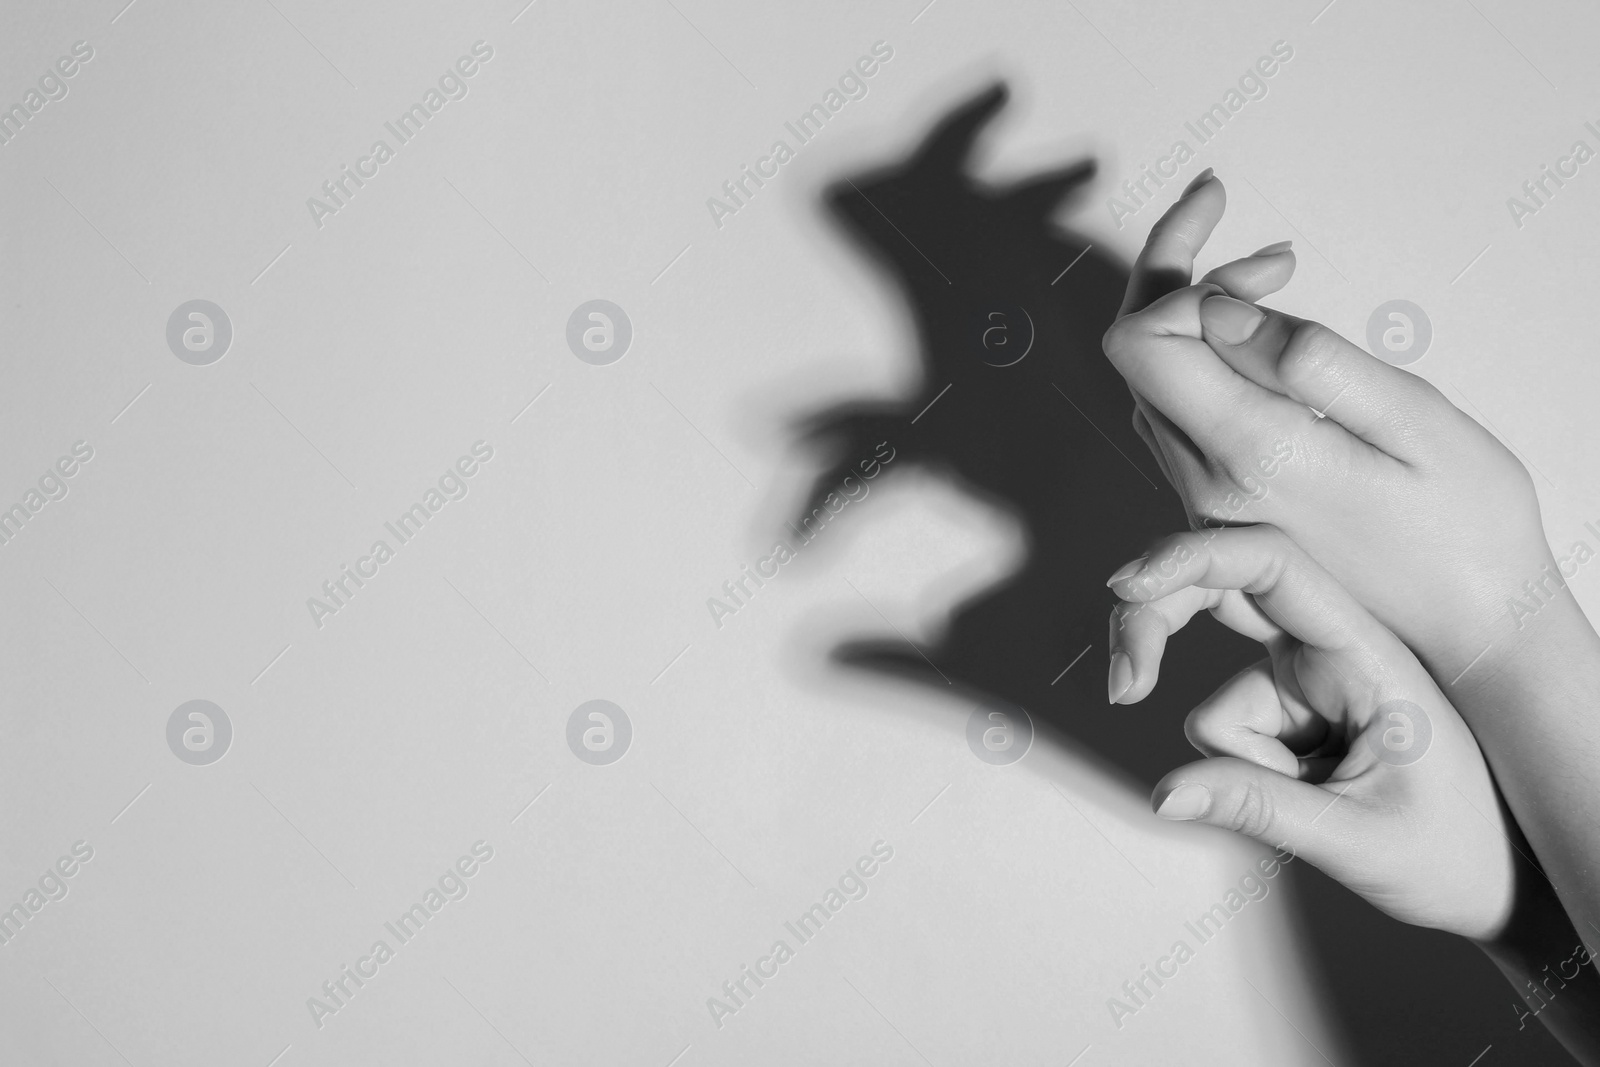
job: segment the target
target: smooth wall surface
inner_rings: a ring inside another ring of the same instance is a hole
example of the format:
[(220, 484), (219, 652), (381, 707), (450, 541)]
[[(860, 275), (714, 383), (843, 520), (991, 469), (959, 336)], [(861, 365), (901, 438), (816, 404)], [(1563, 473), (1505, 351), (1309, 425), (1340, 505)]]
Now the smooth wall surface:
[[(794, 420), (835, 402), (911, 395), (924, 386), (917, 323), (902, 290), (827, 217), (825, 188), (905, 157), (947, 110), (999, 77), (1014, 95), (973, 159), (980, 177), (1006, 182), (1092, 154), (1099, 176), (1060, 216), (1108, 258), (1128, 260), (1177, 188), (1208, 165), (1228, 184), (1231, 208), (1202, 267), (1289, 237), (1301, 266), (1276, 304), (1364, 340), (1375, 311), (1397, 299), (1422, 309), (1432, 336), (1412, 366), (1513, 445), (1536, 472), (1554, 545), (1600, 545), (1591, 315), (1600, 181), (1599, 19), (1578, 2), (1002, 3), (737, 4), (710, 0), (426, 4), (116, 1), (6, 8), (1, 63), (0, 168), (0, 507), (12, 508), (0, 548), (0, 908), (0, 1060), (68, 1064), (1005, 1064), (1356, 1063), (1284, 876), (1262, 877), (1264, 850), (1149, 815), (1148, 783), (1042, 723), (1023, 757), (1007, 764), (973, 693), (843, 667), (829, 650), (862, 635), (930, 650), (958, 604), (1046, 551), (1013, 516), (889, 448), (816, 543), (774, 560), (818, 462), (797, 443)], [(1510, 989), (1496, 1018), (1450, 1020), (1464, 1051), (1518, 1063)], [(1097, 668), (1073, 645), (1034, 664), (1039, 680)], [(1232, 895), (1227, 925), (1202, 941), (1189, 924)], [(1127, 191), (1147, 167), (1176, 169), (1174, 186)], [(1068, 717), (1101, 686), (1091, 678), (1051, 710)], [(1116, 513), (1116, 499), (1083, 500), (1086, 528)], [(1229, 120), (1204, 139), (1189, 127), (1219, 103)], [(816, 104), (827, 118), (804, 142), (789, 128)], [(1584, 566), (1572, 588), (1593, 609), (1600, 587)], [(954, 390), (923, 418), (962, 418)], [(1170, 978), (1126, 992), (1164, 958)]]

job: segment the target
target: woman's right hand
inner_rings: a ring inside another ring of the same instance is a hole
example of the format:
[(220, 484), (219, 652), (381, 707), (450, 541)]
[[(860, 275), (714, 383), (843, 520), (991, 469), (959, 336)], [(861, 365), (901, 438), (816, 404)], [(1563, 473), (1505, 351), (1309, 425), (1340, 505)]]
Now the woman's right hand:
[(1284, 530), (1421, 657), (1452, 698), (1519, 658), (1532, 638), (1589, 627), (1572, 599), (1561, 591), (1559, 572), (1543, 531), (1534, 486), (1520, 460), (1425, 380), (1373, 357), (1323, 325), (1249, 303), (1284, 285), (1293, 270), (1293, 254), (1256, 255), (1216, 269), (1199, 285), (1189, 285), (1193, 262), (1225, 211), (1222, 183), (1209, 176), (1192, 187), (1155, 226), (1132, 275), (1125, 313), (1106, 334), (1103, 348), (1136, 395), (1135, 423), (1184, 501), (1194, 526), (1267, 522)]

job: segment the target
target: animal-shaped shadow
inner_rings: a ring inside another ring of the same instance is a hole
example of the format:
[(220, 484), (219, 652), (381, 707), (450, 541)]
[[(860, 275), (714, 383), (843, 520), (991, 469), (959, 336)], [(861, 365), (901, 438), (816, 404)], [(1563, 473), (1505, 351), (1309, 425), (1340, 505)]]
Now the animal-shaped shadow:
[(1084, 160), (1005, 188), (982, 185), (968, 173), (976, 139), (1007, 99), (998, 84), (950, 112), (903, 165), (838, 183), (826, 193), (829, 207), (855, 239), (886, 266), (913, 307), (925, 369), (918, 394), (890, 404), (848, 404), (803, 420), (802, 434), (831, 461), (818, 476), (806, 510), (811, 516), (857, 461), (885, 440), (895, 449), (894, 471), (917, 465), (941, 471), (975, 496), (1017, 517), (1030, 546), (1023, 569), (958, 607), (938, 647), (917, 649), (902, 641), (851, 643), (835, 653), (854, 665), (899, 673), (1014, 705), (1147, 784), (1194, 756), (1180, 723), (1196, 697), (1260, 655), (1253, 645), (1205, 619), (1171, 643), (1163, 672), (1187, 681), (1163, 686), (1138, 707), (1108, 706), (1106, 693), (1108, 619), (1114, 599), (1103, 584), (1113, 570), (1159, 536), (1186, 528), (1185, 512), (1130, 423), (1131, 399), (1124, 381), (1101, 354), (1101, 337), (1116, 315), (1128, 277), (1123, 264), (1050, 220), (1088, 186), (1096, 166)]
[[(976, 140), (1008, 99), (997, 84), (951, 110), (904, 163), (837, 183), (826, 192), (826, 204), (850, 237), (894, 279), (914, 314), (924, 372), (916, 394), (894, 403), (849, 403), (800, 419), (800, 436), (825, 456), (800, 522), (824, 523), (823, 502), (885, 440), (895, 449), (894, 473), (915, 465), (939, 472), (976, 497), (1012, 514), (1027, 532), (1027, 560), (1017, 573), (955, 607), (949, 628), (932, 648), (897, 639), (852, 641), (835, 650), (836, 659), (860, 668), (889, 672), (943, 689), (955, 685), (980, 704), (1017, 705), (1080, 752), (1114, 764), (1148, 788), (1168, 770), (1197, 758), (1181, 730), (1186, 711), (1260, 653), (1260, 648), (1202, 617), (1169, 642), (1157, 690), (1134, 708), (1107, 703), (1109, 573), (1161, 536), (1186, 527), (1185, 512), (1132, 427), (1130, 393), (1101, 350), (1101, 337), (1116, 315), (1129, 276), (1123, 264), (1052, 220), (1089, 185), (1096, 167), (1087, 160), (1001, 188), (980, 183), (969, 173)], [(1534, 1022), (1518, 1033), (1510, 992), (1488, 961), (1464, 941), (1395, 922), (1302, 863), (1288, 883), (1356, 1063), (1468, 1062), (1490, 1042), (1512, 1046), (1516, 1063), (1571, 1063), (1557, 1043)]]

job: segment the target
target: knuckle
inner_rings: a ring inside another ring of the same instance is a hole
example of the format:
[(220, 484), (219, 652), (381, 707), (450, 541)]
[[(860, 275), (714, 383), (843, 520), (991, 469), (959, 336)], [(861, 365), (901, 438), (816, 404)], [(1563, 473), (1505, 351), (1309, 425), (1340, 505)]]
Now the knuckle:
[(1151, 637), (1164, 626), (1164, 620), (1159, 607), (1154, 603), (1163, 596), (1159, 589), (1146, 588), (1140, 593), (1152, 599), (1133, 602), (1121, 601), (1114, 607), (1110, 620), (1110, 643), (1113, 651), (1126, 650), (1131, 646), (1147, 644)]
[(1256, 458), (1251, 450), (1243, 448), (1229, 448), (1218, 453), (1214, 458), (1216, 466), (1231, 484), (1232, 488), (1250, 499), (1254, 499), (1260, 495), (1263, 489), (1256, 466)]
[(1190, 212), (1169, 210), (1154, 226), (1147, 247), (1153, 252), (1164, 255), (1170, 259), (1174, 257), (1184, 257), (1184, 262), (1191, 262), (1194, 250), (1202, 243), (1203, 227), (1201, 220)]
[(1270, 834), (1276, 821), (1275, 806), (1271, 797), (1256, 781), (1252, 780), (1236, 796), (1225, 817), (1224, 825), (1231, 830), (1253, 838), (1260, 838)]
[(1224, 713), (1218, 704), (1208, 703), (1196, 708), (1184, 719), (1184, 734), (1189, 743), (1204, 755), (1211, 755), (1215, 749), (1215, 742), (1224, 724), (1223, 717)]
[(1121, 364), (1129, 355), (1143, 331), (1137, 321), (1138, 315), (1137, 313), (1124, 316), (1113, 323), (1106, 331), (1102, 339), (1102, 350), (1115, 363)]
[(1406, 442), (1425, 453), (1450, 448), (1450, 442), (1460, 440), (1460, 432), (1471, 419), (1462, 412), (1432, 382), (1398, 368), (1390, 387), (1392, 410), (1391, 419)]
[(1146, 594), (1164, 595), (1167, 584), (1179, 576), (1184, 565), (1190, 562), (1196, 555), (1196, 535), (1189, 533), (1180, 533), (1163, 538), (1150, 548), (1147, 554), (1147, 565), (1140, 584)]
[(1281, 528), (1269, 523), (1260, 523), (1253, 527), (1255, 537), (1259, 539), (1262, 551), (1265, 576), (1274, 584), (1294, 565), (1299, 562), (1299, 546)]
[(1247, 458), (1242, 450), (1230, 449), (1207, 456), (1211, 476), (1203, 492), (1196, 494), (1195, 507), (1206, 520), (1223, 525), (1235, 525), (1249, 521), (1250, 508), (1267, 496), (1267, 484), (1261, 477), (1254, 460)]
[(1493, 451), (1490, 462), (1484, 465), (1488, 470), (1498, 495), (1509, 500), (1520, 500), (1526, 513), (1538, 515), (1538, 490), (1533, 476), (1521, 459), (1506, 444), (1489, 434)]
[(1531, 473), (1519, 458), (1506, 446), (1501, 443), (1500, 448), (1504, 455), (1504, 461), (1508, 468), (1507, 477), (1515, 491), (1533, 504), (1536, 514), (1537, 502), (1537, 492), (1536, 485)]
[(1292, 549), (1294, 543), (1282, 529), (1272, 523), (1262, 522), (1251, 527), (1252, 536), (1259, 541), (1264, 554), (1274, 559), (1283, 559)]
[(1320, 323), (1307, 320), (1294, 327), (1279, 356), (1277, 373), (1287, 383), (1310, 381), (1324, 373), (1337, 350), (1337, 343), (1343, 340), (1336, 333)]
[(1412, 387), (1414, 405), (1420, 410), (1435, 416), (1442, 422), (1449, 418), (1462, 419), (1468, 418), (1433, 382), (1405, 370), (1405, 378)]

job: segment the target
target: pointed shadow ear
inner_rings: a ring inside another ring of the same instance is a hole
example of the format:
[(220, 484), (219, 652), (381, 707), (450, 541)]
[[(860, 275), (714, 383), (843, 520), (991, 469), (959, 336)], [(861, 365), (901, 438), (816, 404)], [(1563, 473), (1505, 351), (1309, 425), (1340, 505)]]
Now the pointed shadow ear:
[(926, 168), (953, 173), (964, 172), (976, 138), (982, 129), (1007, 102), (1010, 93), (1004, 82), (997, 82), (956, 108), (938, 123), (914, 154), (911, 163), (913, 169)]
[(1077, 162), (1059, 170), (1038, 176), (1018, 184), (1003, 192), (1000, 198), (1022, 211), (1026, 217), (1043, 217), (1052, 213), (1067, 196), (1094, 177), (1097, 169), (1097, 162), (1092, 158)]

